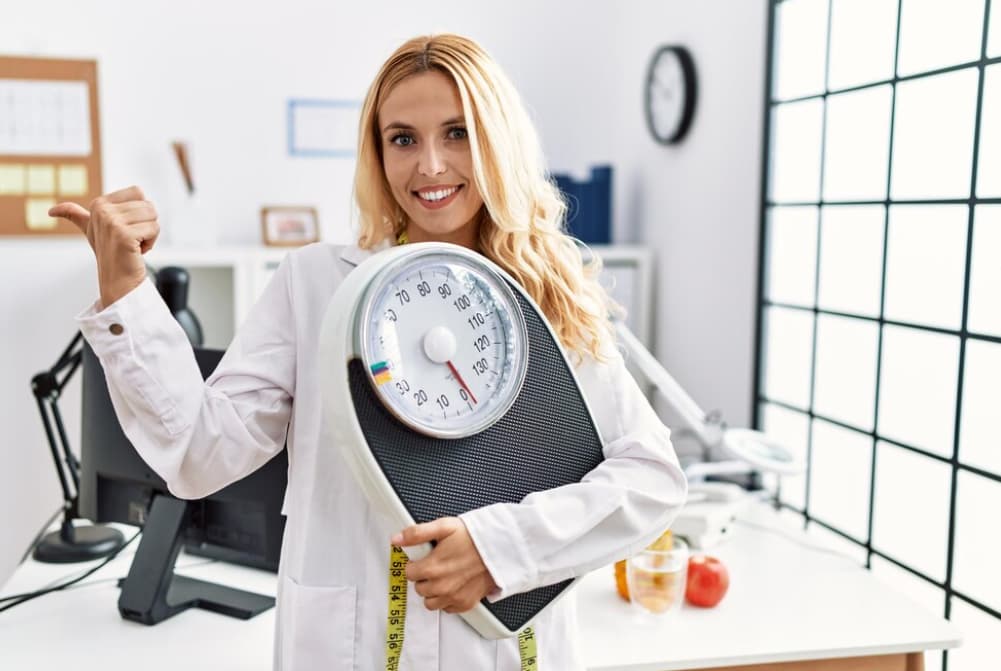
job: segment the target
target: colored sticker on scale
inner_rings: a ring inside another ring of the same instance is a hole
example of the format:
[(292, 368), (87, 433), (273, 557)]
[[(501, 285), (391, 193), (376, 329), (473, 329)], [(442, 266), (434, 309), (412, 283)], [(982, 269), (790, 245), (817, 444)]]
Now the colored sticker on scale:
[(381, 386), (383, 384), (391, 381), (392, 378), (388, 364), (384, 361), (371, 365), (371, 371), (374, 377), (376, 384)]

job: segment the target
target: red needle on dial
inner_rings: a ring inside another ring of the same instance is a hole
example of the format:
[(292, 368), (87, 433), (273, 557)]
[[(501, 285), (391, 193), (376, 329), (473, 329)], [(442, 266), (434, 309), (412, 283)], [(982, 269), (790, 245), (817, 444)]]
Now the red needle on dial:
[(446, 363), (453, 375), (472, 400), (473, 403), (477, 403), (475, 397), (463, 379), (458, 371), (449, 359)]

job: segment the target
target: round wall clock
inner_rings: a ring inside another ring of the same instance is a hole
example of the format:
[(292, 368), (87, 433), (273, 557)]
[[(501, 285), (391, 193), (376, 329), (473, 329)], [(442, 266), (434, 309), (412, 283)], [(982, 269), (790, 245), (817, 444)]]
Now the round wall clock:
[(644, 92), (644, 107), (648, 130), (656, 141), (663, 144), (674, 144), (683, 139), (690, 127), (694, 113), (697, 89), (694, 62), (688, 50), (680, 46), (662, 46), (654, 53), (648, 68)]

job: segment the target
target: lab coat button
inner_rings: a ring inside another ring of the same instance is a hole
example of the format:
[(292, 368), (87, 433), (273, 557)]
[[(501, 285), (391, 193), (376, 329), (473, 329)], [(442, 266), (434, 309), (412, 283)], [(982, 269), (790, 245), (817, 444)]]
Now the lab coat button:
[(113, 335), (121, 335), (124, 331), (124, 327), (118, 323), (114, 323), (110, 325), (109, 330)]

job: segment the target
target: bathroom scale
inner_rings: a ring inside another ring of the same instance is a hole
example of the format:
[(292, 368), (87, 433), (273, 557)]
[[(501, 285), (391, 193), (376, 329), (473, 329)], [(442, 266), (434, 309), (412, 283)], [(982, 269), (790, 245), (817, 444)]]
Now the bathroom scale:
[[(320, 356), (324, 412), (337, 449), (342, 450), (350, 471), (373, 506), (388, 516), (400, 529), (497, 503), (518, 503), (532, 493), (578, 482), (604, 460), (601, 436), (564, 350), (540, 309), (512, 277), (482, 255), (450, 243), (416, 243), (397, 246), (372, 255), (347, 275), (331, 299), (321, 329)], [(486, 599), (460, 617), (487, 639), (517, 636), (546, 608), (567, 593), (577, 579), (570, 579), (491, 602)], [(411, 560), (428, 555), (432, 545), (403, 548)]]

